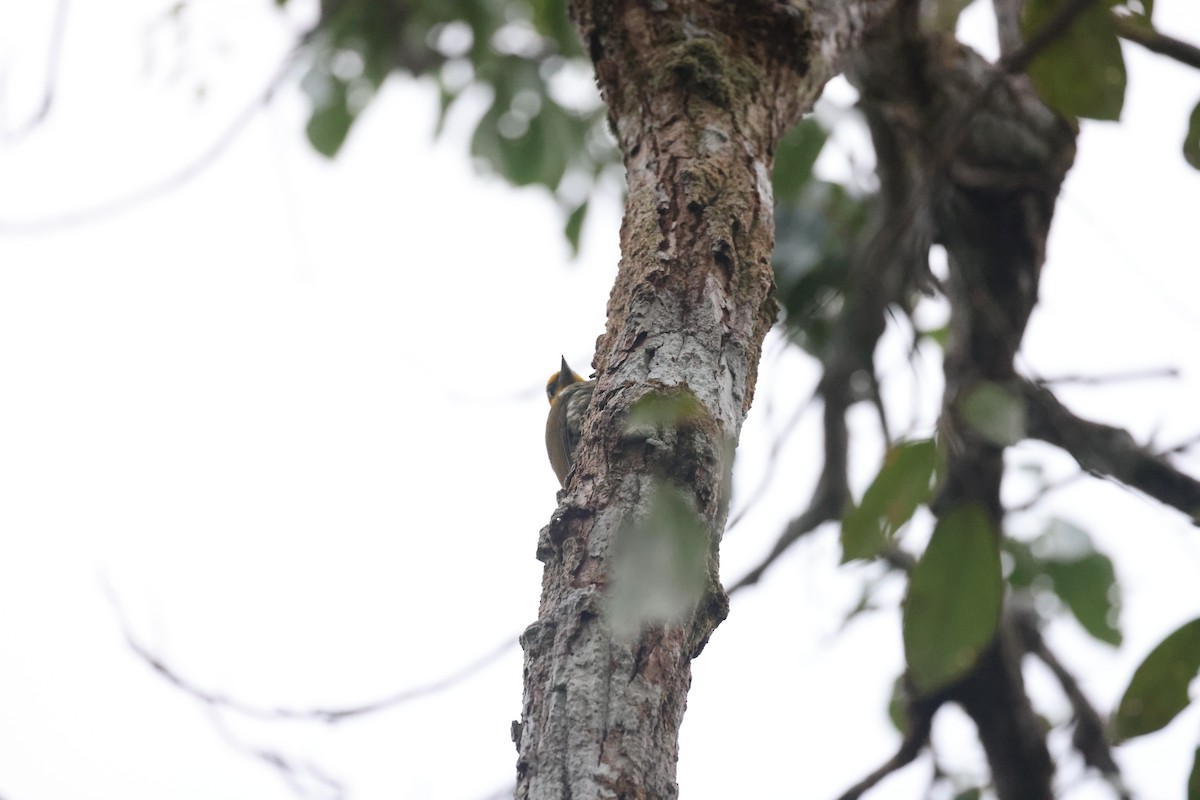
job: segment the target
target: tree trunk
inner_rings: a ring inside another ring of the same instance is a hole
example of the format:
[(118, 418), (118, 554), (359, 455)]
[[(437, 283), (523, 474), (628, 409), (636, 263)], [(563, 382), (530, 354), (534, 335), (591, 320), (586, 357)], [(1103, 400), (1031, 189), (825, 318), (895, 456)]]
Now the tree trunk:
[[(835, 61), (890, 4), (890, 0), (826, 1), (805, 3), (662, 0), (655, 2), (577, 2), (571, 12), (592, 61), (625, 159), (629, 190), (621, 233), (622, 256), (594, 362), (598, 381), (574, 469), (555, 514), (539, 538), (538, 556), (545, 564), (539, 619), (524, 633), (525, 679), (522, 721), (513, 731), (519, 753), (517, 798), (668, 798), (676, 796), (677, 739), (690, 683), (690, 663), (727, 612), (727, 598), (718, 580), (718, 542), (726, 517), (732, 454), (753, 394), (762, 341), (775, 319), (771, 262), (774, 229), (771, 174), (775, 145), (811, 104), (836, 68)], [(670, 556), (660, 572), (667, 608), (644, 601), (649, 580), (636, 562), (620, 593), (622, 553), (645, 553), (647, 541), (666, 548)], [(702, 536), (696, 575), (687, 574), (688, 549), (665, 541), (691, 526)], [(613, 595), (636, 600), (617, 611)]]

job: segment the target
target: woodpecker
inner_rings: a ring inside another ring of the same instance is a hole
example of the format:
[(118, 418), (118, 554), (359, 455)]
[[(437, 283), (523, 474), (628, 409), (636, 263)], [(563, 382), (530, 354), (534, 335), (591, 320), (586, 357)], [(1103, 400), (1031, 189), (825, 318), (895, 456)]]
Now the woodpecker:
[(546, 444), (550, 463), (562, 486), (566, 479), (574, 460), (575, 452), (580, 440), (582, 422), (592, 397), (595, 385), (595, 380), (585, 380), (571, 369), (562, 357), (560, 371), (551, 375), (546, 384), (546, 391), (550, 406), (546, 428)]

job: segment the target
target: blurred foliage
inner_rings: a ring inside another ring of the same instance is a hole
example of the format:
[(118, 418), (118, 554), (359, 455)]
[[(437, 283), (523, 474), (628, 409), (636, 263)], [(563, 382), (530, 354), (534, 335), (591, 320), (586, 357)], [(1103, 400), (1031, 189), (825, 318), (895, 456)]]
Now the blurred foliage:
[(1024, 399), (1000, 385), (989, 381), (980, 381), (963, 394), (959, 402), (961, 416), (983, 439), (997, 446), (1013, 446), (1026, 438), (1025, 419), (1026, 411)]
[(1193, 167), (1200, 170), (1200, 103), (1197, 103), (1190, 115), (1187, 132), (1183, 147), (1183, 154), (1187, 162)]
[(784, 328), (791, 340), (819, 359), (823, 356), (829, 343), (833, 324), (839, 317), (849, 289), (848, 276), (856, 243), (862, 240), (867, 221), (869, 197), (859, 196), (840, 184), (816, 178), (813, 169), (817, 158), (826, 144), (829, 134), (813, 116), (804, 120), (783, 139), (777, 149), (774, 174), (776, 242), (773, 258), (777, 298), (782, 310)]
[(983, 509), (969, 505), (957, 508), (942, 516), (934, 530), (928, 546), (912, 572), (903, 610), (902, 629), (904, 648), (909, 677), (918, 692), (928, 694), (952, 683), (968, 672), (992, 638), (999, 620), (1004, 592), (998, 546), (999, 538)]
[(860, 504), (851, 506), (843, 515), (842, 528), (843, 563), (856, 559), (870, 558), (880, 553), (908, 521), (920, 505), (928, 502), (932, 487), (932, 480), (938, 456), (934, 440), (926, 439), (896, 445), (888, 450), (878, 474), (866, 491)]
[(1113, 722), (1115, 736), (1121, 741), (1156, 731), (1164, 727), (1190, 703), (1188, 688), (1200, 670), (1200, 619), (1194, 619), (1178, 628), (1155, 647), (1136, 670), (1118, 706)]
[(609, 624), (617, 635), (626, 638), (636, 637), (648, 624), (676, 624), (690, 617), (708, 584), (709, 526), (696, 510), (691, 492), (669, 481), (657, 480), (636, 512), (635, 517), (622, 523), (616, 538), (612, 558), (611, 583), (605, 595), (605, 603)]
[[(1153, 0), (1106, 0), (1086, 6), (1069, 28), (1034, 57), (1026, 70), (1039, 94), (1051, 106), (1065, 116), (1118, 121), (1123, 108), (1127, 77), (1118, 35), (1121, 25), (1152, 35), (1156, 33), (1152, 19), (1154, 7)], [(1058, 13), (1068, 0), (1027, 0), (1022, 9), (1022, 32), (1027, 37), (1037, 31)], [(1200, 103), (1192, 111), (1182, 149), (1185, 160), (1194, 168), (1200, 169)]]
[(1117, 622), (1120, 609), (1120, 593), (1113, 564), (1110, 558), (1097, 550), (1089, 533), (1072, 523), (1053, 517), (1040, 535), (1027, 542), (1008, 537), (1004, 540), (1003, 547), (1009, 565), (1008, 580), (1013, 588), (1029, 590), (1036, 594), (1056, 596), (1088, 633), (1098, 640), (1114, 646), (1121, 644), (1122, 635)]
[[(408, 0), (322, 0), (320, 21), (305, 50), (310, 64), (301, 84), (312, 105), (306, 131), (313, 148), (330, 158), (338, 153), (355, 123), (392, 71), (433, 79), (440, 97), (439, 131), (453, 105), (470, 91), (484, 89), (490, 96), (472, 134), (471, 151), (478, 164), (518, 186), (542, 186), (553, 193), (564, 213), (564, 235), (576, 253), (590, 198), (601, 175), (621, 161), (592, 78), (592, 69), (567, 18), (566, 0), (462, 0), (448, 4)], [(811, 117), (791, 132), (777, 147), (774, 177), (777, 208), (776, 270), (780, 299), (797, 342), (814, 352), (823, 346), (843, 289), (850, 245), (866, 221), (866, 203), (838, 184), (814, 179), (811, 169), (829, 134)], [(295, 0), (276, 0), (281, 7)]]
[[(315, 150), (331, 158), (341, 149), (353, 125), (393, 71), (436, 81), (441, 105), (438, 133), (452, 106), (470, 90), (484, 89), (491, 95), (472, 135), (471, 151), (479, 164), (519, 186), (541, 185), (554, 194), (564, 212), (564, 235), (576, 252), (589, 198), (605, 167), (618, 162), (618, 153), (606, 127), (605, 111), (591, 82), (591, 70), (568, 19), (565, 0), (459, 0), (451, 4), (416, 0), (322, 0), (320, 22), (307, 44), (308, 69), (300, 84), (312, 102), (306, 133)], [(276, 0), (281, 7), (290, 0)]]
[[(1040, 51), (1029, 64), (1027, 71), (1039, 93), (1046, 102), (1064, 115), (1104, 120), (1118, 120), (1122, 109), (1126, 84), (1126, 72), (1110, 0), (1086, 6), (1068, 29)], [(1028, 38), (1052, 20), (1064, 4), (1066, 0), (1028, 0), (1023, 7), (1023, 34)]]

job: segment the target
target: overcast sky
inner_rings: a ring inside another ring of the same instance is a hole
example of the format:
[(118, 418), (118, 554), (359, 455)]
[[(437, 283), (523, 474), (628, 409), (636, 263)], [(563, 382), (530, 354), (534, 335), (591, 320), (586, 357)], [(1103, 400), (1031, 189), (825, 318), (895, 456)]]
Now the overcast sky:
[[(305, 100), (287, 85), (194, 180), (119, 214), (95, 214), (196, 162), (263, 90), (306, 14), (282, 21), (268, 0), (193, 0), (181, 29), (158, 22), (170, 2), (72, 3), (51, 112), (34, 132), (0, 147), (0, 791), (4, 800), (294, 798), (278, 773), (234, 747), (268, 749), (317, 766), (360, 798), (481, 799), (511, 784), (515, 757), (508, 724), (520, 715), (521, 665), (517, 647), (451, 690), (339, 726), (255, 722), (229, 713), (214, 716), (156, 675), (126, 644), (108, 587), (137, 639), (196, 686), (262, 706), (350, 706), (439, 680), (511, 640), (535, 618), (541, 574), (534, 543), (554, 504), (556, 482), (543, 454), (544, 381), (562, 355), (586, 372), (616, 265), (619, 210), (614, 192), (592, 206), (579, 259), (571, 262), (555, 206), (538, 190), (517, 191), (471, 171), (466, 144), (478, 103), (464, 102), (439, 143), (431, 141), (436, 101), (430, 86), (394, 78), (365, 113), (336, 162), (317, 157), (304, 139)], [(1188, 113), (1200, 97), (1200, 75), (1126, 47), (1131, 81), (1123, 124), (1084, 123), (1078, 159), (1059, 204), (1042, 293), (1021, 360), (1025, 371), (1050, 376), (1177, 366), (1180, 378), (1063, 390), (1072, 408), (1168, 446), (1200, 429), (1200, 259), (1196, 245), (1200, 177), (1179, 156)], [(832, 798), (888, 757), (899, 742), (883, 711), (902, 661), (897, 614), (880, 611), (838, 629), (871, 566), (839, 568), (835, 529), (797, 546), (760, 585), (741, 594), (696, 666), (678, 765), (683, 798)], [(1109, 483), (1081, 479), (1009, 523), (1014, 535), (1035, 535), (1053, 512), (1084, 526), (1114, 558), (1125, 590), (1125, 647), (1117, 652), (1091, 641), (1069, 620), (1051, 626), (1051, 640), (1101, 709), (1111, 709), (1139, 660), (1169, 630), (1200, 613), (1200, 539), (1182, 517)], [(725, 579), (740, 577), (803, 504), (816, 478), (817, 418), (810, 412), (775, 466), (772, 488), (723, 546)], [(734, 511), (764, 476), (769, 445), (816, 381), (814, 366), (772, 336), (739, 455)], [(0, 121), (12, 131), (37, 107), (55, 2), (0, 6)], [(1166, 730), (1117, 751), (1131, 783), (1146, 798), (1181, 797), (1200, 718), (1193, 707)], [(940, 388), (934, 359), (913, 375), (899, 328), (880, 347), (898, 428), (928, 436)], [(954, 766), (986, 773), (966, 718), (950, 708), (939, 715), (938, 748)], [(855, 410), (853, 472), (860, 491), (881, 456), (871, 413)], [(1200, 8), (1188, 0), (1159, 0), (1155, 15), (1165, 31), (1200, 40)], [(875, 793), (900, 800), (919, 797), (930, 769), (924, 758)], [(1058, 773), (1068, 799), (1108, 797), (1071, 756)], [(1011, 463), (1042, 462), (1051, 477), (1073, 473), (1072, 462), (1046, 447), (1021, 445)], [(1069, 711), (1042, 669), (1028, 675), (1045, 715), (1060, 722)], [(820, 162), (825, 174), (846, 174), (857, 135), (846, 132)], [(979, 2), (966, 13), (972, 37), (985, 42), (988, 10)], [(1028, 483), (1005, 484), (1010, 499), (1027, 496)], [(893, 580), (882, 595), (896, 601), (903, 587)], [(1200, 475), (1200, 457), (1180, 460)]]

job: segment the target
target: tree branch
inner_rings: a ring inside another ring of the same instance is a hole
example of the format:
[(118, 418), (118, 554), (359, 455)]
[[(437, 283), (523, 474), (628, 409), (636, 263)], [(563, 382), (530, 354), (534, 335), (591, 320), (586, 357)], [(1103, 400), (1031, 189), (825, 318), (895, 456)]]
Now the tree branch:
[(210, 708), (212, 722), (221, 737), (230, 748), (240, 755), (260, 761), (275, 771), (297, 797), (307, 800), (345, 800), (347, 791), (342, 781), (330, 775), (318, 765), (307, 759), (301, 759), (286, 754), (279, 750), (250, 744), (232, 731), (215, 708)]
[(876, 770), (842, 794), (838, 800), (856, 800), (888, 776), (911, 763), (919, 754), (929, 740), (933, 716), (941, 704), (941, 700), (928, 700), (923, 702), (910, 704), (908, 725), (899, 748), (893, 756)]
[(1117, 33), (1122, 38), (1134, 42), (1151, 51), (1170, 58), (1193, 68), (1200, 69), (1200, 47), (1188, 43), (1163, 34), (1148, 25), (1130, 18), (1118, 16), (1116, 20)]
[(1172, 367), (1149, 368), (1105, 375), (1067, 374), (1049, 377), (1039, 377), (1034, 382), (1042, 386), (1070, 384), (1079, 385), (1106, 385), (1121, 382), (1178, 378), (1180, 374), (1179, 369)]
[(1026, 427), (1029, 436), (1057, 446), (1071, 455), (1085, 471), (1113, 478), (1152, 497), (1190, 517), (1193, 523), (1200, 526), (1200, 481), (1182, 472), (1158, 455), (1138, 445), (1130, 434), (1124, 429), (1083, 419), (1072, 413), (1047, 389), (1028, 381), (1018, 383), (1018, 390), (1026, 403)]
[[(914, 222), (928, 214), (929, 201), (935, 180), (956, 160), (967, 135), (996, 90), (1012, 75), (1020, 72), (1043, 50), (1064, 33), (1081, 13), (1096, 0), (1069, 0), (1059, 8), (1056, 14), (1022, 44), (1008, 51), (991, 69), (988, 75), (978, 82), (978, 88), (970, 97), (957, 103), (957, 109), (948, 115), (926, 147), (928, 153), (921, 166), (922, 173), (909, 189), (887, 226), (881, 228), (873, 238), (869, 248), (875, 253), (884, 254), (894, 251)], [(902, 81), (906, 77), (902, 71), (892, 69), (893, 77)], [(862, 93), (862, 87), (850, 71), (850, 77)], [(895, 118), (887, 120), (895, 128)], [(885, 70), (895, 65), (881, 65)]]
[(468, 679), (500, 659), (519, 643), (515, 637), (507, 640), (493, 650), (439, 679), (392, 694), (381, 699), (358, 705), (339, 708), (312, 708), (306, 709), (283, 707), (266, 708), (248, 703), (223, 693), (204, 689), (184, 676), (152, 651), (135, 636), (115, 592), (105, 582), (102, 587), (112, 606), (127, 644), (134, 653), (164, 679), (189, 696), (214, 709), (230, 711), (245, 717), (269, 721), (294, 721), (333, 724), (352, 718), (386, 711), (408, 702), (447, 690)]
[(48, 115), (53, 105), (59, 65), (61, 61), (62, 49), (70, 3), (69, 0), (58, 0), (51, 36), (48, 48), (43, 91), (41, 101), (29, 119), (11, 131), (0, 132), (0, 141), (11, 146), (34, 130)]
[(191, 161), (170, 175), (99, 204), (55, 215), (29, 220), (0, 220), (0, 234), (40, 234), (101, 220), (128, 211), (180, 188), (201, 174), (210, 166), (235, 142), (261, 110), (268, 104), (285, 80), (299, 56), (317, 30), (313, 29), (302, 36), (283, 59), (268, 82), (238, 114), (234, 116), (225, 129), (207, 148)]
[(1048, 647), (1040, 631), (1038, 614), (1031, 603), (1009, 603), (1006, 621), (1012, 625), (1025, 651), (1035, 656), (1049, 668), (1061, 686), (1074, 712), (1075, 726), (1072, 743), (1088, 765), (1100, 771), (1110, 782), (1122, 800), (1131, 800), (1131, 795), (1125, 787), (1108, 741), (1105, 722), (1083, 692), (1074, 676)]
[(730, 594), (758, 582), (775, 561), (797, 541), (824, 523), (840, 519), (849, 495), (846, 470), (848, 437), (845, 421), (846, 404), (834, 402), (826, 396), (824, 406), (825, 464), (807, 509), (788, 523), (769, 553), (751, 570), (726, 590)]
[(766, 492), (774, 475), (775, 466), (786, 442), (790, 434), (802, 419), (815, 397), (815, 393), (796, 408), (772, 443), (768, 456), (765, 473), (761, 481), (752, 493), (744, 502), (741, 509), (732, 515), (726, 526), (725, 532), (726, 536), (743, 521), (748, 513), (754, 509), (758, 502)]

